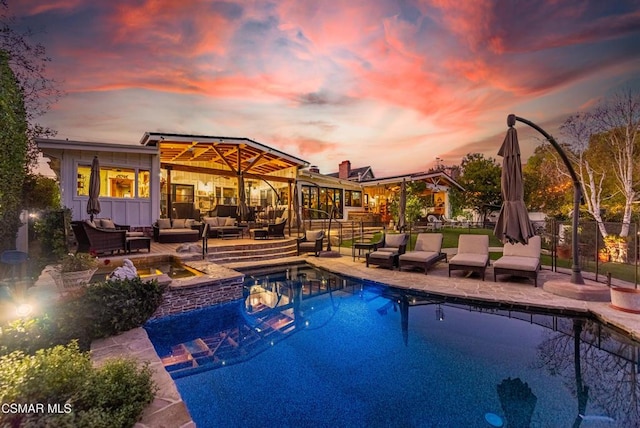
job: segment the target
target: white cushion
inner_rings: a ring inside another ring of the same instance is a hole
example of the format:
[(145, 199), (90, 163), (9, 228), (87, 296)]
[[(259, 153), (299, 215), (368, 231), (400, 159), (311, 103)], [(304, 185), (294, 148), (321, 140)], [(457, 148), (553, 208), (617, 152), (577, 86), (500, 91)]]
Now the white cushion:
[(216, 217), (204, 217), (204, 221), (211, 227), (217, 227), (218, 225), (218, 218)]
[(539, 266), (539, 258), (516, 256), (503, 256), (494, 262), (494, 269), (497, 268), (517, 270), (526, 271), (537, 271)]
[(369, 258), (382, 259), (388, 259), (394, 256), (397, 253), (386, 251), (376, 251), (369, 254)]
[(126, 233), (126, 237), (143, 237), (145, 236), (144, 232), (140, 231), (127, 231)]
[(541, 241), (540, 236), (534, 236), (529, 238), (527, 246), (520, 243), (514, 244), (506, 243), (503, 248), (503, 256), (515, 256), (530, 257), (538, 259), (540, 258), (541, 246)]
[(170, 229), (171, 227), (171, 220), (167, 218), (162, 218), (157, 221), (159, 229)]
[[(235, 226), (235, 219), (231, 217), (226, 217), (225, 219), (224, 226)], [(222, 225), (221, 223), (220, 225)]]
[(442, 247), (443, 235), (440, 233), (420, 233), (417, 237), (415, 246), (414, 250), (417, 251), (440, 252)]
[(159, 230), (159, 234), (162, 235), (168, 235), (197, 234), (198, 232), (197, 230), (184, 228), (172, 228), (168, 229), (163, 229)]
[(475, 254), (488, 255), (489, 251), (489, 235), (463, 235), (465, 234), (459, 236), (458, 247), (458, 254), (467, 254), (465, 253)]
[(400, 255), (400, 260), (414, 261), (419, 262), (426, 262), (438, 256), (440, 252), (422, 251), (411, 251), (404, 254)]
[(391, 252), (389, 253), (397, 252), (399, 251), (399, 247), (385, 247), (378, 248), (377, 251), (386, 252)]
[(468, 253), (464, 253), (462, 254), (458, 254), (451, 258), (449, 262), (450, 264), (468, 266), (486, 266), (489, 260), (488, 253), (487, 255)]
[(323, 233), (323, 231), (321, 230), (309, 230), (305, 232), (305, 239), (308, 241), (315, 241), (320, 238), (320, 237)]
[(387, 235), (385, 237), (385, 247), (399, 247), (405, 242), (406, 236), (403, 232), (399, 234), (395, 234)]
[(185, 227), (185, 225), (186, 219), (173, 219), (172, 226), (173, 229), (184, 229)]

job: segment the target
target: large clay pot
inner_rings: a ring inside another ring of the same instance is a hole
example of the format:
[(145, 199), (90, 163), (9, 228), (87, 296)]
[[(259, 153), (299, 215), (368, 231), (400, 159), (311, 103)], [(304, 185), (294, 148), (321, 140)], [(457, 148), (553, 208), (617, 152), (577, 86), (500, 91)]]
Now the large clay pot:
[(636, 314), (640, 314), (640, 289), (626, 287), (612, 286), (611, 289), (611, 306), (615, 309)]
[(572, 255), (572, 250), (570, 246), (558, 246), (556, 250), (557, 252), (557, 256), (562, 259), (570, 259)]

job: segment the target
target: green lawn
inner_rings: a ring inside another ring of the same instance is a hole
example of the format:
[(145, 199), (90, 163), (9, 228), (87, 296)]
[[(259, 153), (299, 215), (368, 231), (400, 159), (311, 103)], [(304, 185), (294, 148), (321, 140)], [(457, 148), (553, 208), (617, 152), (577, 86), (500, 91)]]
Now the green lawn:
[[(459, 236), (463, 234), (489, 235), (489, 245), (493, 247), (501, 247), (502, 243), (494, 236), (492, 229), (460, 229), (444, 228), (439, 232), (443, 233), (443, 248), (456, 248), (458, 245)], [(417, 233), (412, 233), (409, 248), (414, 248), (417, 237)], [(346, 240), (342, 242), (342, 247), (351, 248), (353, 240)], [(381, 232), (374, 234), (373, 242), (379, 240), (381, 236)]]

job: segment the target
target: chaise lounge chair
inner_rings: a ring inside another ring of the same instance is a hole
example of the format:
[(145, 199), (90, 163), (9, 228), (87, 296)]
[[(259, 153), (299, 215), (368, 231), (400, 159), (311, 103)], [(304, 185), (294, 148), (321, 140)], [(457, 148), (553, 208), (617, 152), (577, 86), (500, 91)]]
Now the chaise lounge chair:
[(489, 264), (489, 239), (488, 235), (468, 235), (462, 234), (459, 236), (458, 249), (458, 253), (449, 260), (449, 276), (451, 276), (451, 271), (456, 270), (460, 270), (476, 272), (481, 274), (484, 282), (486, 269)]
[(496, 275), (506, 274), (533, 279), (535, 287), (537, 287), (537, 278), (540, 267), (541, 240), (539, 236), (534, 236), (528, 239), (528, 244), (524, 245), (519, 243), (515, 244), (508, 243), (503, 246), (503, 256), (494, 262), (494, 283), (496, 280)]
[(443, 238), (443, 234), (439, 233), (419, 233), (417, 237), (415, 249), (399, 256), (399, 269), (410, 267), (417, 267), (423, 269), (426, 275), (431, 266), (441, 260), (447, 260), (447, 255), (441, 251)]
[(383, 241), (382, 245), (378, 246), (376, 251), (366, 254), (366, 264), (367, 268), (371, 264), (379, 266), (393, 268), (398, 266), (398, 257), (405, 253), (408, 240), (408, 234), (404, 233), (395, 234), (385, 235)]

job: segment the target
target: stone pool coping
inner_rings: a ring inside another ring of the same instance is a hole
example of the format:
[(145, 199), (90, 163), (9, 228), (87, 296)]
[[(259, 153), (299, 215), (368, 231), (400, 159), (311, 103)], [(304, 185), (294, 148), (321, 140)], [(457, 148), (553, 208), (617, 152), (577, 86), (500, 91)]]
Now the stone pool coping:
[[(433, 267), (426, 276), (423, 272), (402, 272), (365, 266), (364, 259), (353, 261), (349, 255), (338, 258), (319, 258), (311, 256), (291, 257), (260, 262), (229, 263), (218, 265), (204, 261), (200, 262), (184, 260), (191, 266), (204, 269), (205, 264), (208, 273), (220, 280), (236, 277), (239, 271), (233, 270), (253, 267), (286, 265), (302, 262), (336, 273), (359, 279), (379, 282), (399, 288), (417, 290), (451, 297), (471, 299), (491, 303), (500, 303), (524, 309), (552, 309), (594, 316), (606, 324), (613, 326), (627, 333), (633, 338), (640, 341), (640, 316), (615, 310), (607, 303), (581, 301), (555, 295), (543, 290), (542, 286), (535, 288), (530, 280), (501, 281), (493, 282), (492, 268), (487, 269), (486, 282), (476, 278), (468, 278), (456, 271), (449, 277), (446, 263), (441, 263)], [(130, 356), (149, 363), (154, 370), (153, 379), (159, 387), (155, 400), (145, 411), (140, 422), (136, 423), (135, 428), (167, 428), (172, 427), (191, 428), (195, 426), (171, 376), (164, 368), (144, 329), (138, 328), (117, 336), (94, 341), (91, 347), (93, 363), (99, 364), (106, 358), (118, 356)], [(539, 285), (549, 280), (568, 277), (564, 274), (544, 269), (539, 274)], [(589, 273), (584, 273), (585, 278), (589, 278)]]

